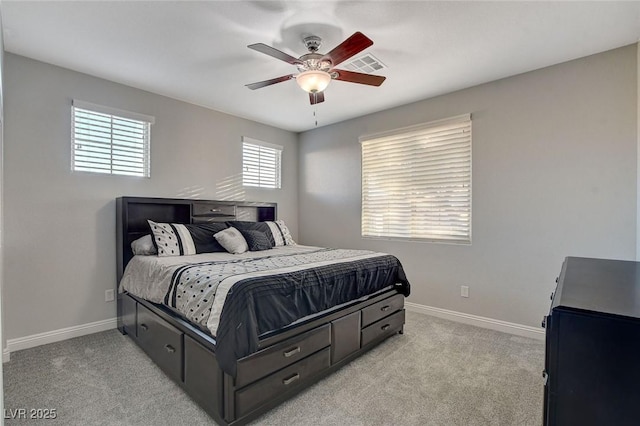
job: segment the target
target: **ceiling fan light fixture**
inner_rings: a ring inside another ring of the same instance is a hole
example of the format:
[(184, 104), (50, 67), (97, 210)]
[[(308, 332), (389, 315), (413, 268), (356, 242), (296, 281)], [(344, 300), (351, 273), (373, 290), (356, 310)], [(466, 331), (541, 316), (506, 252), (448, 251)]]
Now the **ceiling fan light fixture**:
[[(356, 32), (326, 54), (318, 53), (321, 40), (319, 36), (307, 36), (303, 40), (309, 52), (297, 58), (263, 43), (252, 44), (247, 47), (285, 62), (298, 68), (299, 75), (290, 74), (275, 78), (246, 85), (249, 89), (253, 90), (290, 80), (295, 77), (298, 85), (309, 94), (309, 99), (311, 106), (325, 101), (324, 91), (333, 79), (345, 82), (355, 83), (373, 86), (380, 86), (384, 81), (386, 77), (349, 70), (333, 68), (339, 64), (361, 52), (373, 44), (373, 41), (360, 32)], [(375, 61), (366, 61), (363, 56), (362, 62), (371, 65)]]
[(296, 81), (299, 86), (304, 90), (309, 93), (315, 93), (324, 91), (329, 84), (331, 80), (331, 75), (327, 72), (319, 70), (309, 70), (300, 73), (296, 77)]

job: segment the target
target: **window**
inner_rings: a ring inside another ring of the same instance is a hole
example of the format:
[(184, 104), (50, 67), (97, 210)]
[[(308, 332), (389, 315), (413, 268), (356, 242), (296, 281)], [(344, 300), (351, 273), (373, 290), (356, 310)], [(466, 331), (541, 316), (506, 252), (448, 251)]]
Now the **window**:
[(471, 115), (465, 115), (381, 134), (361, 138), (362, 152), (362, 236), (462, 243), (471, 243)]
[(264, 188), (281, 188), (281, 154), (284, 147), (244, 137), (243, 138), (243, 185)]
[(80, 101), (74, 99), (72, 109), (72, 171), (79, 171), (119, 175), (150, 177), (150, 127), (154, 122), (154, 118), (135, 113), (113, 109)]

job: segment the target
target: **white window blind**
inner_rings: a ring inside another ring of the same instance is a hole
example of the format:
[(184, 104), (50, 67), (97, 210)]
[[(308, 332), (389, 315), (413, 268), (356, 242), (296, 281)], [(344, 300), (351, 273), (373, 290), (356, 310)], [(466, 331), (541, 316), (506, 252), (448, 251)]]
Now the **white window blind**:
[(267, 188), (281, 188), (281, 156), (283, 148), (282, 146), (272, 144), (245, 137), (243, 137), (243, 186), (249, 186)]
[(471, 118), (469, 114), (426, 124), (361, 138), (362, 152), (362, 236), (467, 243), (471, 243)]
[(150, 126), (155, 121), (153, 117), (74, 100), (72, 108), (72, 170), (108, 174), (150, 177)]

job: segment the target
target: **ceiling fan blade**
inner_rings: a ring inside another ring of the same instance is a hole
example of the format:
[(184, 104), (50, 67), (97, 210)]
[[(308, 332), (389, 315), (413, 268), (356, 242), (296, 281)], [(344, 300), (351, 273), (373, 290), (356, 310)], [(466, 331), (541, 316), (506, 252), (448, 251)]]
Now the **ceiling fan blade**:
[(295, 77), (292, 73), (289, 75), (283, 76), (259, 82), (249, 84), (245, 85), (247, 87), (252, 90), (258, 89), (263, 87), (282, 82), (289, 80)]
[(333, 79), (349, 82), (370, 85), (375, 86), (379, 86), (385, 81), (386, 77), (382, 76), (375, 75), (355, 72), (344, 70), (334, 69), (330, 72), (337, 74)]
[(360, 32), (356, 32), (351, 36), (324, 56), (323, 59), (330, 59), (333, 66), (335, 66), (355, 55), (373, 44), (373, 41)]
[(313, 93), (309, 93), (310, 101), (311, 105), (317, 104), (323, 102), (324, 102), (324, 92), (317, 92)]
[(261, 43), (257, 43), (255, 44), (249, 45), (246, 47), (257, 51), (281, 60), (293, 65), (302, 64), (300, 60), (286, 53), (265, 44)]

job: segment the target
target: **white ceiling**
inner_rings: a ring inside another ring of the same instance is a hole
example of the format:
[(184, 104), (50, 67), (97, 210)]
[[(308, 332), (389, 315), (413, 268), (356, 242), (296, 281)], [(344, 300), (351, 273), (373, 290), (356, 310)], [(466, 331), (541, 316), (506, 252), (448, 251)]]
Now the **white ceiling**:
[(320, 51), (326, 53), (356, 31), (361, 31), (375, 42), (364, 52), (373, 54), (388, 67), (378, 72), (388, 78), (380, 88), (333, 80), (325, 92), (326, 101), (317, 106), (318, 127), (325, 125), (637, 42), (640, 36), (640, 2), (530, 2), (324, 1), (320, 2), (260, 1), (151, 2), (133, 1), (39, 2), (2, 0), (1, 7), (5, 50), (14, 53), (292, 131), (304, 131), (315, 127), (314, 107), (309, 104), (308, 96), (292, 80), (253, 91), (243, 85), (297, 72), (294, 66), (246, 48), (251, 43), (266, 43), (297, 57), (307, 52), (301, 40), (303, 34), (311, 33), (324, 38)]

